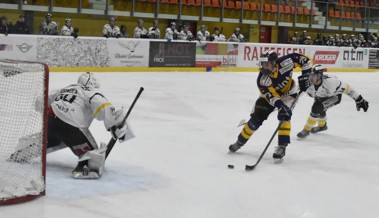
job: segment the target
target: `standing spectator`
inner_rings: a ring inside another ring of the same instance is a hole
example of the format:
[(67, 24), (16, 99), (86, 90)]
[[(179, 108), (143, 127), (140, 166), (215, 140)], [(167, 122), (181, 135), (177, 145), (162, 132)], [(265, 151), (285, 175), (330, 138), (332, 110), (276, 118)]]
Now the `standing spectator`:
[(175, 22), (171, 22), (170, 25), (171, 26), (167, 28), (165, 32), (165, 39), (178, 39), (179, 32), (176, 29), (176, 24)]
[(120, 28), (120, 38), (128, 38), (129, 37), (127, 32), (127, 28), (126, 25), (121, 25)]
[(30, 27), (26, 24), (24, 15), (20, 15), (15, 25), (14, 26), (14, 33), (17, 34), (30, 34)]
[(240, 32), (240, 28), (236, 28), (234, 32), (230, 38), (229, 37), (228, 41), (233, 42), (244, 42), (244, 40), (245, 40), (243, 35)]
[(323, 41), (322, 38), (321, 33), (317, 33), (317, 35), (315, 39), (313, 41), (313, 45), (323, 45)]
[(192, 33), (193, 32), (189, 31), (189, 26), (185, 24), (184, 23), (183, 28), (180, 32), (178, 38), (178, 39), (183, 40), (188, 40), (190, 41), (194, 39), (192, 38), (194, 38)]
[(136, 38), (148, 38), (147, 34), (147, 30), (143, 27), (144, 23), (142, 19), (139, 19), (137, 22), (138, 26), (134, 29), (134, 33), (133, 37)]
[(200, 31), (197, 32), (197, 40), (202, 41), (210, 41), (210, 34), (207, 30), (207, 29), (206, 25), (201, 25), (201, 27)]
[(45, 35), (58, 35), (58, 24), (54, 21), (52, 21), (52, 14), (50, 13), (49, 12), (46, 16), (45, 21), (43, 21), (40, 25), (40, 34)]
[(62, 28), (61, 33), (62, 36), (73, 36), (75, 38), (79, 37), (78, 36), (79, 29), (77, 28), (73, 28), (72, 26), (71, 19), (67, 18), (66, 20), (65, 18), (65, 23)]
[(160, 31), (158, 27), (158, 20), (154, 20), (153, 22), (153, 26), (148, 29), (148, 38), (156, 39), (160, 39)]
[(121, 36), (120, 32), (120, 28), (119, 27), (115, 25), (115, 19), (114, 17), (110, 17), (109, 19), (109, 23), (104, 25), (103, 30), (103, 36), (107, 38), (109, 37), (114, 38), (118, 38)]
[(225, 42), (226, 40), (225, 34), (224, 36), (223, 34), (219, 32), (219, 28), (217, 27), (215, 27), (214, 30), (214, 34), (212, 34), (211, 39), (211, 41), (220, 42)]
[(1, 17), (0, 18), (0, 23), (1, 21), (0, 28), (0, 34), (4, 34), (7, 35), (12, 32), (12, 25), (9, 24), (7, 20), (7, 17), (3, 16)]

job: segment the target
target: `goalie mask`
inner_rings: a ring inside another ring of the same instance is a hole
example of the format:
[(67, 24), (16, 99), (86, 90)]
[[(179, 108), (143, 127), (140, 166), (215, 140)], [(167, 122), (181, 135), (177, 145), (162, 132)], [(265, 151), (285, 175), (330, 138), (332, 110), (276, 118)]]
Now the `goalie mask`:
[(78, 84), (80, 84), (88, 88), (92, 89), (96, 88), (100, 88), (100, 84), (97, 81), (95, 77), (92, 73), (88, 72), (83, 74), (78, 78)]

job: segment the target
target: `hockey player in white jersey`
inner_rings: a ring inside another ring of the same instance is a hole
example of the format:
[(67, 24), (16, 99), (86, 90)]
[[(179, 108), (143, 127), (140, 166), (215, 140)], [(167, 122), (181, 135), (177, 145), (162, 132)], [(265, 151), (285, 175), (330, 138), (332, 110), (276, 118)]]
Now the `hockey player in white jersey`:
[(120, 29), (119, 27), (115, 25), (115, 19), (114, 17), (110, 17), (109, 19), (109, 23), (104, 25), (102, 32), (104, 37), (109, 38), (107, 37), (115, 38), (119, 38), (120, 36)]
[(207, 32), (207, 28), (206, 25), (201, 25), (201, 29), (197, 32), (197, 40), (202, 41), (210, 41), (210, 34), (208, 30)]
[(153, 26), (148, 29), (148, 38), (155, 39), (160, 39), (160, 31), (158, 27), (158, 20), (154, 20), (153, 22)]
[(134, 29), (134, 33), (133, 38), (148, 38), (147, 34), (147, 30), (143, 27), (144, 23), (142, 19), (140, 19), (137, 21), (137, 25), (139, 25)]
[[(311, 72), (309, 76), (305, 75), (299, 77), (299, 81), (305, 80), (309, 80), (309, 87), (306, 85), (301, 85), (304, 83), (299, 82), (300, 88), (301, 90), (306, 91), (308, 95), (314, 98), (314, 102), (312, 106), (311, 111), (303, 130), (296, 135), (300, 138), (306, 138), (310, 133), (315, 133), (327, 130), (327, 122), (326, 111), (333, 106), (337, 105), (341, 102), (342, 94), (346, 94), (355, 101), (357, 110), (363, 109), (364, 112), (367, 112), (369, 104), (360, 94), (347, 83), (340, 81), (336, 76), (328, 75), (323, 73), (323, 67), (318, 64), (313, 66)], [(317, 122), (319, 126), (313, 127)]]
[(189, 32), (189, 26), (185, 24), (184, 23), (183, 28), (179, 34), (178, 39), (181, 40), (188, 40), (190, 41), (194, 39), (192, 38), (194, 38), (192, 33), (191, 32), (190, 30)]
[(65, 23), (62, 28), (61, 31), (61, 35), (64, 36), (73, 36), (75, 38), (79, 37), (78, 36), (79, 29), (77, 28), (73, 28), (72, 26), (71, 19), (67, 18), (66, 20), (65, 18)]
[(45, 21), (43, 21), (40, 25), (40, 34), (45, 35), (58, 35), (58, 24), (54, 21), (52, 21), (52, 14), (50, 13), (49, 12), (46, 16)]
[(165, 32), (165, 39), (178, 39), (179, 32), (176, 29), (176, 24), (175, 22), (171, 22), (170, 25), (171, 26), (167, 28)]
[(245, 40), (244, 36), (240, 33), (240, 28), (236, 28), (234, 32), (230, 38), (227, 40), (230, 42), (244, 42)]
[[(99, 89), (99, 84), (92, 73), (87, 72), (81, 75), (78, 80), (77, 84), (73, 84), (49, 94), (48, 123), (48, 134), (47, 154), (61, 149), (67, 147), (79, 158), (78, 164), (72, 173), (74, 178), (99, 178), (103, 173), (105, 158), (105, 152), (107, 147), (103, 142), (99, 148), (97, 144), (88, 128), (95, 118), (104, 122), (106, 130), (110, 131), (113, 138), (123, 142), (128, 131), (127, 125), (119, 126), (125, 114), (123, 109), (116, 110)], [(24, 155), (29, 153), (20, 149), (11, 155), (10, 161), (25, 162), (34, 157)], [(29, 136), (25, 143), (25, 149), (32, 149), (37, 144), (30, 141)]]
[(214, 30), (214, 34), (212, 34), (211, 39), (211, 41), (218, 42), (225, 42), (226, 40), (225, 34), (224, 36), (222, 33), (221, 34), (218, 27), (215, 27)]

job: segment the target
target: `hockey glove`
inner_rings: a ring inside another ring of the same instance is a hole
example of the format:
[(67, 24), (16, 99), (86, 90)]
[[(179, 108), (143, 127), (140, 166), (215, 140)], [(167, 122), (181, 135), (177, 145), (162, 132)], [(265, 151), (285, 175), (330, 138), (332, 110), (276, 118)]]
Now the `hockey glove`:
[(305, 92), (308, 88), (310, 86), (309, 81), (309, 74), (304, 74), (298, 77), (298, 79), (299, 87), (301, 91)]
[(284, 104), (280, 106), (278, 114), (278, 120), (281, 121), (283, 120), (288, 121), (291, 119), (292, 113), (289, 107), (288, 107)]
[(355, 100), (356, 104), (356, 107), (359, 112), (361, 108), (365, 111), (363, 112), (367, 112), (369, 105), (369, 103), (364, 99), (363, 98), (360, 94), (359, 97)]
[(111, 128), (112, 137), (116, 140), (117, 140), (118, 138), (120, 143), (124, 142), (126, 134), (127, 134), (128, 130), (126, 125), (125, 125), (121, 127), (117, 127), (115, 126)]

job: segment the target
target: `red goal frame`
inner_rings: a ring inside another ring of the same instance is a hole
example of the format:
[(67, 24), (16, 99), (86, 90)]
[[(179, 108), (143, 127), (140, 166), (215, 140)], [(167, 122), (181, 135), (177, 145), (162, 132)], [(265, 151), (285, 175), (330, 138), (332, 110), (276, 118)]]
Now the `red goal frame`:
[(43, 144), (42, 149), (41, 161), (42, 165), (42, 174), (45, 188), (39, 194), (33, 195), (26, 195), (18, 197), (6, 199), (0, 199), (0, 205), (8, 205), (21, 203), (31, 201), (41, 196), (44, 196), (46, 192), (46, 154), (47, 140), (48, 106), (48, 101), (49, 79), (49, 70), (48, 65), (40, 62), (23, 61), (13, 60), (0, 60), (2, 61), (10, 63), (23, 63), (40, 64), (44, 66), (44, 99), (43, 118), (42, 141)]

